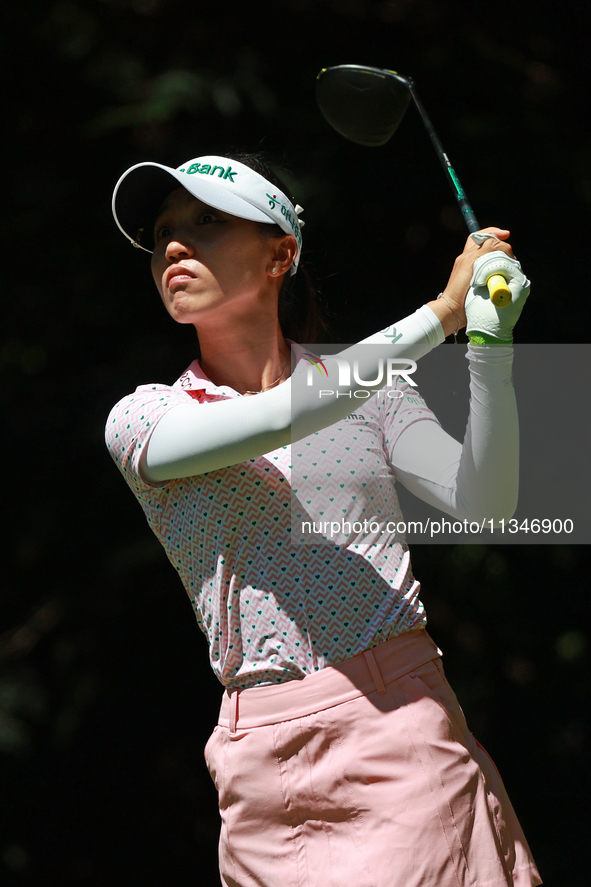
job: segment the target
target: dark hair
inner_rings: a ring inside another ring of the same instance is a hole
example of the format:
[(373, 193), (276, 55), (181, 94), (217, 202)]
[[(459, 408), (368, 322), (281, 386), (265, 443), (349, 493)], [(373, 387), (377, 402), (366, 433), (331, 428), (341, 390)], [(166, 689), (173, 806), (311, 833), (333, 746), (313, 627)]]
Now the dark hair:
[[(309, 344), (325, 341), (329, 332), (327, 323), (319, 306), (319, 290), (306, 263), (300, 259), (297, 273), (293, 275), (286, 274), (279, 295), (279, 321), (284, 336), (298, 342)], [(287, 185), (272, 168), (268, 159), (263, 153), (239, 151), (227, 154), (228, 159), (237, 161), (252, 169), (280, 189), (294, 205), (296, 203)], [(281, 236), (286, 233), (278, 226), (261, 223), (260, 232), (269, 237)]]

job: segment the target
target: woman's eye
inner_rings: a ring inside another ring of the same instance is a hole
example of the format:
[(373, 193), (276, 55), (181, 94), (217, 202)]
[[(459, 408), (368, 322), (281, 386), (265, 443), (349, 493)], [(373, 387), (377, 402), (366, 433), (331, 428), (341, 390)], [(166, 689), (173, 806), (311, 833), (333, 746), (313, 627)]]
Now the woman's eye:
[[(155, 227), (154, 234), (155, 242), (168, 239), (174, 236), (174, 230), (172, 226), (168, 224), (164, 224)], [(218, 217), (213, 213), (205, 212), (197, 217), (196, 222), (197, 225), (208, 225), (219, 221)]]

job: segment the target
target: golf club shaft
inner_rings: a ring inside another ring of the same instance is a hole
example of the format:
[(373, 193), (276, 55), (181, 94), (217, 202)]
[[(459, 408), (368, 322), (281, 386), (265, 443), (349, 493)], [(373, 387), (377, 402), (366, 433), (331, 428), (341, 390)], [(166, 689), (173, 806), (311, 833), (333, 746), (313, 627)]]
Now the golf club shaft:
[[(414, 89), (413, 81), (408, 77), (409, 90), (445, 172), (470, 234), (480, 230), (480, 225), (457, 176), (427, 114)], [(504, 307), (511, 302), (511, 294), (506, 281), (502, 275), (496, 274), (487, 281), (487, 285), (490, 297), (496, 307)]]
[(457, 176), (426, 112), (414, 89), (414, 83), (409, 79), (409, 90), (425, 126), (448, 179), (450, 185), (460, 207), (464, 219), (470, 233), (480, 230), (480, 225)]

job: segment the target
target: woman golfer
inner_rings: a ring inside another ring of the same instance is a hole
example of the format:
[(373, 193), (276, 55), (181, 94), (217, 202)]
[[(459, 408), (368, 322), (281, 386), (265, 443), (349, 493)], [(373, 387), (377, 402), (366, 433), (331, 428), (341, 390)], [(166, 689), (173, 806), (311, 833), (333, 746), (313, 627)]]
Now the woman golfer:
[[(225, 689), (219, 719), (204, 753), (218, 792), (221, 816), (220, 871), (225, 887), (530, 887), (541, 881), (497, 770), (469, 731), (441, 667), (441, 653), (425, 631), (426, 618), (401, 528), (396, 481), (458, 520), (498, 520), (514, 513), (517, 484), (517, 418), (511, 378), (512, 328), (530, 289), (502, 229), (488, 228), (480, 244), (469, 238), (443, 292), (407, 318), (367, 340), (374, 348), (351, 350), (323, 362), (296, 343), (317, 341), (323, 330), (300, 264), (302, 212), (279, 179), (254, 156), (200, 156), (175, 169), (149, 162), (130, 168), (118, 182), (112, 203), (118, 225), (132, 243), (152, 253), (152, 272), (164, 306), (174, 320), (196, 327), (200, 354), (173, 385), (143, 385), (116, 405), (107, 422), (107, 445), (183, 582), (209, 646), (211, 666)], [(394, 376), (389, 387), (378, 377), (389, 358), (416, 360), (465, 325), (469, 334), (470, 414), (463, 444), (450, 438), (403, 375)], [(486, 278), (499, 267), (510, 281), (513, 303), (498, 312), (487, 297)], [(293, 513), (313, 528), (308, 539), (294, 538)], [(359, 361), (357, 374), (342, 372), (349, 359)]]

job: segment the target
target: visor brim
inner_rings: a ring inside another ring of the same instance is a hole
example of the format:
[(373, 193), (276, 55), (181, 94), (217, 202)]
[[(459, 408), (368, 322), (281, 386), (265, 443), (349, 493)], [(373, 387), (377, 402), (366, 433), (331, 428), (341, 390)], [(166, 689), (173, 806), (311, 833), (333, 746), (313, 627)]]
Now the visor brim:
[(154, 226), (161, 206), (167, 196), (180, 186), (207, 205), (238, 217), (267, 224), (275, 224), (274, 220), (239, 196), (231, 193), (214, 178), (209, 179), (199, 176), (189, 177), (186, 173), (154, 163), (147, 162), (132, 167), (123, 175), (115, 187), (112, 204), (113, 212), (117, 225), (129, 240), (150, 253), (154, 250)]

